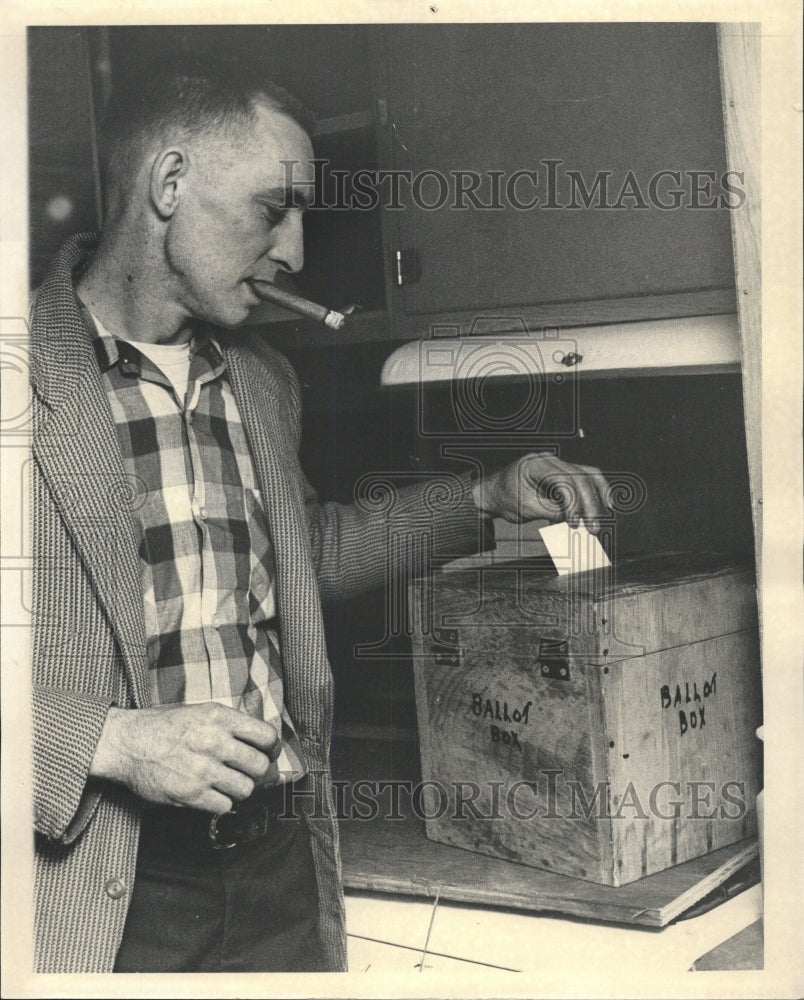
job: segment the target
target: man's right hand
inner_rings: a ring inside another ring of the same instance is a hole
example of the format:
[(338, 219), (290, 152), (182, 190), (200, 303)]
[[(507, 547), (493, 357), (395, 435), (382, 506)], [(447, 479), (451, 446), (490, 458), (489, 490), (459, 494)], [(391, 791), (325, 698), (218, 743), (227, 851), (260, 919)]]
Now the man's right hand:
[(164, 706), (148, 709), (110, 709), (90, 768), (90, 776), (120, 782), (148, 802), (189, 807), (217, 814), (228, 812), (235, 803), (247, 798), (268, 772), (279, 751), (278, 733), (270, 724), (216, 703)]

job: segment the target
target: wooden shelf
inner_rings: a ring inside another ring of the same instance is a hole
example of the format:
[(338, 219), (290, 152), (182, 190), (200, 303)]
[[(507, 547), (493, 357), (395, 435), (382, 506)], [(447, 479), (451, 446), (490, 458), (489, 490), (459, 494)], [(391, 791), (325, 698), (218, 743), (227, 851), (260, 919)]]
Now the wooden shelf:
[(341, 821), (341, 842), (345, 888), (432, 898), (438, 893), (440, 899), (489, 906), (548, 913), (661, 929), (758, 856), (758, 841), (751, 838), (620, 888), (600, 885), (512, 863), (429, 841), (420, 822), (407, 818), (403, 821)]
[(734, 313), (736, 308), (734, 289), (717, 289), (676, 294), (536, 305), (525, 305), (496, 310), (478, 310), (398, 318), (381, 310), (360, 312), (349, 317), (341, 330), (335, 335), (321, 324), (296, 318), (270, 323), (270, 341), (281, 350), (308, 347), (329, 346), (336, 339), (339, 344), (389, 340), (415, 340), (443, 336), (464, 337), (469, 335), (520, 332), (523, 328), (533, 331), (556, 328), (564, 330), (578, 327), (653, 321), (675, 318), (718, 315)]

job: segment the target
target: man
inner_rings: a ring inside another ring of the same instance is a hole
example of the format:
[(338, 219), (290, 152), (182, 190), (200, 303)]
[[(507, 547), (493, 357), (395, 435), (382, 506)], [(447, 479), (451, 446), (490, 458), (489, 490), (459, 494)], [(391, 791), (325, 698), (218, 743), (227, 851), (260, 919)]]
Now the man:
[[(386, 578), (387, 515), (317, 501), (298, 464), (299, 392), (291, 367), (257, 332), (240, 329), (258, 299), (251, 285), (303, 267), (302, 212), (315, 175), (303, 110), (287, 94), (227, 67), (179, 58), (144, 75), (138, 94), (112, 96), (102, 140), (107, 213), (101, 237), (76, 236), (61, 249), (34, 300), (31, 330), (34, 437), (35, 634), (34, 649), (36, 892), (36, 960), (39, 971), (270, 971), (345, 968), (345, 938), (337, 836), (328, 781), (333, 696), (319, 600), (378, 584)], [(446, 479), (444, 508), (433, 510), (418, 486), (398, 493), (391, 512), (397, 524), (430, 525), (435, 550), (457, 553), (476, 546), (480, 516), (584, 520), (593, 527), (604, 514), (605, 483), (597, 470), (570, 466), (550, 456), (532, 456), (484, 481)], [(282, 816), (282, 793), (290, 785), (310, 809)], [(285, 161), (294, 161), (294, 191), (287, 191)]]

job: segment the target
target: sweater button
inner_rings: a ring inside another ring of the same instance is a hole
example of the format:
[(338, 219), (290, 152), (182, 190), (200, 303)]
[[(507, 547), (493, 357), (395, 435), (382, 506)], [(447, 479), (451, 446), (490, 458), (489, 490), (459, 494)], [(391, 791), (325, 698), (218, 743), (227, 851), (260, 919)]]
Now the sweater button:
[(124, 881), (118, 878), (110, 878), (105, 884), (105, 890), (108, 896), (113, 899), (119, 899), (126, 895), (126, 887)]

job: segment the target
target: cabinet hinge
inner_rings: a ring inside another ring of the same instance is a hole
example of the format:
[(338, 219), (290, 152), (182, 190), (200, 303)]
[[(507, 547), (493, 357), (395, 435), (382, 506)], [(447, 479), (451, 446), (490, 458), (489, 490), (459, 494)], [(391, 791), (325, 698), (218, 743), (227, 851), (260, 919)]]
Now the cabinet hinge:
[(395, 284), (399, 287), (412, 284), (419, 280), (421, 273), (420, 260), (418, 251), (413, 248), (396, 249), (394, 253), (393, 267)]

